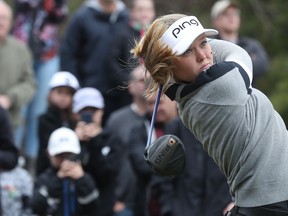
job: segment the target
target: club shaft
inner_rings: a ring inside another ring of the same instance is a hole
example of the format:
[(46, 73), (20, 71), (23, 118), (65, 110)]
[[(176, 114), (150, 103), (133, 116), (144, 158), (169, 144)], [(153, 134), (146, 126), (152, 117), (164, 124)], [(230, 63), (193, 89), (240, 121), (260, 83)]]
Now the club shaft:
[(161, 85), (160, 84), (158, 91), (158, 92), (155, 103), (152, 116), (151, 121), (150, 127), (149, 129), (147, 142), (146, 147), (147, 148), (151, 145), (151, 141), (154, 127), (154, 125), (156, 117), (159, 104), (163, 86)]

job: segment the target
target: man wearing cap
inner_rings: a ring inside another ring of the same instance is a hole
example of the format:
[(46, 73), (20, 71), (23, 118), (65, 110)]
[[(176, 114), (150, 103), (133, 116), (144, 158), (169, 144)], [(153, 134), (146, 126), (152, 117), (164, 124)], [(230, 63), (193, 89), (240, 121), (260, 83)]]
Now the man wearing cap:
[(84, 170), (91, 174), (92, 177), (99, 190), (99, 202), (102, 203), (97, 210), (97, 216), (113, 216), (113, 206), (115, 202), (115, 194), (116, 178), (118, 174), (120, 166), (120, 156), (122, 144), (120, 140), (112, 133), (106, 129), (102, 128), (102, 120), (105, 106), (103, 97), (99, 90), (91, 87), (85, 87), (78, 90), (73, 97), (73, 112), (77, 114), (79, 118), (79, 121), (76, 126), (75, 130), (81, 142), (81, 157)]
[(76, 133), (72, 130), (64, 127), (61, 127), (53, 132), (50, 136), (47, 149), (52, 167), (47, 169), (44, 173), (40, 175), (36, 182), (32, 203), (33, 213), (39, 215), (51, 215), (55, 216), (70, 215), (84, 215), (82, 216), (91, 215), (96, 215), (96, 209), (99, 193), (90, 175), (84, 171), (78, 158), (78, 156), (81, 150), (79, 140)]
[(260, 43), (256, 40), (251, 38), (245, 37), (239, 35), (239, 31), (241, 22), (241, 13), (240, 8), (237, 4), (232, 1), (228, 0), (220, 0), (215, 2), (211, 9), (211, 19), (213, 26), (220, 32), (216, 38), (226, 40), (234, 43), (238, 45), (247, 51), (251, 58), (253, 63), (253, 76), (254, 78), (252, 84), (255, 88), (255, 83), (257, 86), (257, 79), (264, 75), (267, 71), (269, 60), (267, 54), (265, 50)]

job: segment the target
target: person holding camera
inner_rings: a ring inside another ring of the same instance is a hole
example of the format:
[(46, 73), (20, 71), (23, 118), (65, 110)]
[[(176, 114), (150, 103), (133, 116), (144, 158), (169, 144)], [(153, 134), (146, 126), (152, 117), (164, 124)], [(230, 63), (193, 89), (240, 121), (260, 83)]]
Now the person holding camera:
[(113, 207), (115, 203), (115, 195), (114, 193), (116, 185), (116, 179), (121, 165), (120, 161), (121, 157), (121, 141), (117, 137), (117, 136), (107, 129), (102, 127), (102, 123), (105, 105), (103, 97), (98, 89), (90, 87), (79, 88), (74, 95), (73, 100), (73, 112), (78, 116), (78, 122), (76, 126), (75, 131), (81, 143), (81, 157), (84, 170), (90, 173), (95, 183), (99, 189), (99, 207), (97, 210), (97, 216), (113, 216)]
[(88, 173), (84, 171), (82, 166), (78, 157), (81, 150), (79, 140), (76, 133), (72, 130), (66, 127), (62, 127), (55, 130), (50, 136), (47, 149), (51, 166), (37, 178), (31, 203), (33, 214), (41, 215), (62, 216), (73, 216), (78, 215), (85, 216), (96, 215), (96, 209), (98, 201), (99, 193), (94, 183), (92, 178)]
[(50, 166), (49, 159), (47, 152), (47, 147), (49, 138), (53, 131), (61, 127), (66, 127), (70, 128), (74, 130), (76, 126), (77, 120), (74, 113), (72, 111), (72, 106), (73, 96), (76, 91), (79, 87), (78, 81), (74, 75), (69, 72), (61, 71), (54, 74), (49, 83), (49, 91), (47, 101), (48, 99), (48, 106), (46, 112), (41, 115), (38, 120), (38, 128), (39, 146), (36, 163), (36, 176), (38, 176)]

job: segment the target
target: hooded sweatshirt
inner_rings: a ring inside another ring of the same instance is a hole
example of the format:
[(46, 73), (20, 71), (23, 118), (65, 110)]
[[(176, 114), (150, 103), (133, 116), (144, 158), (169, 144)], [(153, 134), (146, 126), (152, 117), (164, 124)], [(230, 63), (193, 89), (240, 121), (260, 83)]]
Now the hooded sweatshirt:
[(127, 30), (129, 26), (129, 14), (127, 9), (123, 2), (119, 0), (116, 1), (116, 9), (111, 15), (104, 12), (98, 0), (91, 0), (85, 2), (72, 18), (68, 26), (61, 48), (61, 69), (73, 73), (79, 81), (82, 87), (93, 87), (99, 89), (104, 96), (112, 89), (124, 83), (122, 82), (128, 80), (128, 73), (120, 66), (128, 60)]

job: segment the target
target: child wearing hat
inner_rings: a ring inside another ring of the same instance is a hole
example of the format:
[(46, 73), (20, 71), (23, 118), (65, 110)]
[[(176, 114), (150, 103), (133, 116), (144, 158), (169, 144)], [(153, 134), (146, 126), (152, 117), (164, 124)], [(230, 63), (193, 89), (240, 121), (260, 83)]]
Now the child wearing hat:
[(79, 121), (76, 128), (76, 132), (78, 136), (81, 141), (88, 141), (97, 135), (102, 132), (102, 119), (104, 112), (104, 100), (102, 94), (97, 89), (90, 87), (87, 87), (80, 89), (75, 93), (73, 101), (73, 113), (77, 113)]
[(55, 130), (50, 136), (47, 149), (51, 166), (38, 177), (35, 185), (34, 194), (32, 200), (32, 205), (33, 213), (39, 215), (63, 216), (82, 215), (80, 216), (96, 215), (95, 209), (96, 209), (99, 193), (90, 175), (84, 171), (80, 162), (77, 157), (81, 151), (79, 140), (76, 133), (72, 130), (66, 127), (62, 127)]
[(105, 106), (103, 96), (97, 89), (89, 87), (78, 89), (73, 98), (73, 111), (77, 114), (79, 121), (75, 129), (81, 144), (81, 157), (84, 170), (91, 174), (92, 177), (99, 190), (99, 202), (102, 203), (100, 208), (97, 211), (97, 216), (113, 215), (113, 206), (115, 202), (115, 193), (116, 177), (120, 166), (120, 147), (122, 146), (119, 139), (117, 139), (115, 134), (113, 134), (106, 129), (102, 127), (102, 120)]
[(77, 121), (72, 111), (72, 104), (73, 96), (76, 91), (79, 87), (78, 81), (74, 75), (65, 71), (61, 71), (54, 74), (49, 83), (49, 88), (50, 88), (48, 96), (48, 106), (46, 112), (39, 117), (38, 132), (39, 142), (39, 146), (37, 158), (36, 169), (36, 175), (38, 176), (42, 172), (49, 167), (49, 160), (46, 152), (48, 140), (51, 134), (54, 130), (63, 126), (69, 128), (74, 129)]

